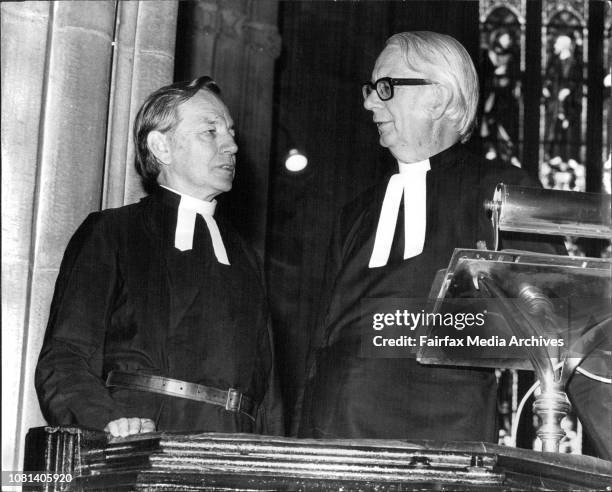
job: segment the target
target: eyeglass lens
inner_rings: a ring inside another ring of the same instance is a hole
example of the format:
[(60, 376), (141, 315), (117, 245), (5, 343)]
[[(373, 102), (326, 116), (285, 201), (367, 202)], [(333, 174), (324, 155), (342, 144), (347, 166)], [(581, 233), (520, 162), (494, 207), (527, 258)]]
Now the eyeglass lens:
[(364, 84), (362, 89), (363, 96), (365, 100), (371, 93), (375, 89), (378, 95), (381, 100), (387, 100), (391, 98), (393, 94), (392, 89), (392, 85), (386, 80), (378, 80), (375, 84), (369, 83)]
[(388, 80), (379, 80), (376, 84), (376, 90), (381, 100), (386, 100), (392, 97), (392, 87)]

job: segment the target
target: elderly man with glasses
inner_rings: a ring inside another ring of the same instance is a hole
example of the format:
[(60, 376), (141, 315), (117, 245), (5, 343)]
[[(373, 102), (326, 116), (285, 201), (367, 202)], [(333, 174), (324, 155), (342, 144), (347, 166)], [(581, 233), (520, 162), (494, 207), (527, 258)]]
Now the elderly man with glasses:
[[(398, 173), (371, 189), (343, 210), (337, 223), (329, 257), (328, 278), (321, 318), (313, 336), (311, 361), (303, 402), (299, 435), (323, 438), (392, 438), (496, 441), (496, 378), (492, 370), (421, 365), (407, 352), (387, 358), (364, 352), (362, 330), (364, 301), (368, 301), (368, 312), (388, 313), (390, 299), (426, 299), (437, 271), (447, 266), (454, 248), (475, 248), (480, 240), (493, 245), (492, 228), (481, 206), (485, 198), (491, 198), (496, 183), (535, 185), (520, 169), (481, 159), (469, 153), (462, 144), (468, 140), (475, 124), (479, 93), (477, 73), (466, 50), (453, 37), (430, 32), (404, 32), (391, 37), (374, 65), (371, 82), (363, 84), (364, 108), (371, 112), (381, 143), (398, 161)], [(511, 247), (526, 247), (525, 237), (516, 237)], [(424, 304), (412, 306), (417, 313), (426, 308)], [(402, 334), (411, 335), (407, 328)]]

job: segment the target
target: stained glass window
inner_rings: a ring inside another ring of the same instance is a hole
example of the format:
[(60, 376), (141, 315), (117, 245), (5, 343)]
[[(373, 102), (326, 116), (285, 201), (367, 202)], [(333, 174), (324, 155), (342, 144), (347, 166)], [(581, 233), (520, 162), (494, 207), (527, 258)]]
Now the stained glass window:
[(520, 167), (522, 158), (522, 125), (523, 117), (522, 76), (524, 69), (524, 48), (525, 0), (520, 0), (512, 2), (486, 1), (480, 3), (481, 45), (480, 63), (481, 67), (481, 101), (479, 134), (484, 145), (484, 154), (487, 159), (499, 159)]
[[(603, 166), (602, 173), (602, 193), (612, 194), (611, 152), (612, 146), (610, 131), (612, 123), (612, 113), (611, 109), (612, 101), (612, 91), (611, 68), (610, 56), (612, 56), (610, 49), (610, 44), (612, 25), (612, 3), (607, 2), (605, 16), (604, 41), (604, 78), (603, 82), (604, 90), (603, 117), (603, 141), (604, 143), (602, 157)], [(607, 247), (602, 252), (602, 257), (612, 258), (612, 247), (609, 243)]]
[(610, 51), (610, 40), (612, 25), (612, 4), (608, 1), (606, 12), (606, 19), (604, 33), (604, 78), (603, 82), (604, 88), (603, 121), (603, 138), (604, 146), (602, 156), (603, 163), (602, 184), (602, 192), (612, 194), (611, 173), (611, 153), (612, 145), (610, 133), (610, 127), (612, 124), (612, 115), (610, 109), (611, 103), (611, 72), (610, 57), (612, 54)]
[(586, 123), (586, 59), (588, 42), (586, 28), (586, 21), (588, 10), (588, 2), (561, 2), (548, 0), (543, 2), (542, 19), (543, 38), (542, 43), (542, 95), (540, 132), (540, 180), (545, 187), (564, 190), (585, 191)]

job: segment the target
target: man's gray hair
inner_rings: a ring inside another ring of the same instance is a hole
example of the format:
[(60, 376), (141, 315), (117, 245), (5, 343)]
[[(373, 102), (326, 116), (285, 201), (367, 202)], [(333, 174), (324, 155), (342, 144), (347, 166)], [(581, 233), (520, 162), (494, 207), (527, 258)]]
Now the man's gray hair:
[(421, 73), (425, 76), (447, 87), (451, 92), (451, 99), (445, 115), (447, 119), (453, 122), (463, 143), (469, 139), (476, 124), (476, 117), (479, 95), (478, 77), (473, 62), (464, 47), (455, 38), (443, 34), (426, 31), (412, 31), (395, 34), (387, 40), (386, 45), (399, 47), (406, 64), (411, 70)]

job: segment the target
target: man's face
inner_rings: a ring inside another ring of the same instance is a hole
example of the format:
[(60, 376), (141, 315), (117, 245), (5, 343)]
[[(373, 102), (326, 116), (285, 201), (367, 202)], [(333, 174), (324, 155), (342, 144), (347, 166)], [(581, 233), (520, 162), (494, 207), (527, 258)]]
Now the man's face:
[(226, 106), (217, 96), (206, 90), (202, 90), (178, 107), (178, 123), (173, 131), (167, 132), (168, 154), (168, 165), (163, 167), (158, 181), (178, 191), (201, 199), (210, 200), (221, 193), (231, 190), (235, 171), (235, 155), (238, 149), (234, 139), (233, 121)]
[[(381, 101), (376, 92), (372, 91), (364, 102), (364, 108), (373, 112), (373, 121), (377, 125), (380, 137), (380, 145), (389, 149), (396, 159), (406, 162), (415, 162), (429, 157), (426, 147), (428, 141), (431, 137), (432, 121), (426, 109), (425, 91), (430, 91), (432, 86), (394, 86), (394, 96), (388, 101)], [(405, 65), (399, 48), (392, 45), (385, 48), (378, 57), (372, 73), (372, 82), (384, 77), (401, 78), (428, 78), (423, 74), (412, 71)]]

